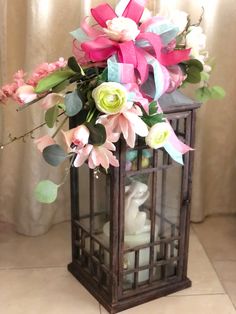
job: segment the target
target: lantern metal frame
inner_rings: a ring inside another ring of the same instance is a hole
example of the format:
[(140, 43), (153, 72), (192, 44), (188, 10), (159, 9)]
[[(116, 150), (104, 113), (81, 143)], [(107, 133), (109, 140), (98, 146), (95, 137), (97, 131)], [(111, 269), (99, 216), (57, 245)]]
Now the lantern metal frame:
[[(135, 147), (137, 151), (137, 170), (126, 171), (126, 161), (127, 145), (122, 138), (117, 145), (116, 155), (120, 162), (120, 168), (110, 167), (107, 187), (110, 191), (109, 203), (110, 209), (110, 245), (105, 245), (101, 238), (96, 234), (94, 224), (96, 213), (94, 205), (96, 201), (94, 192), (95, 178), (94, 170), (89, 170), (89, 181), (90, 187), (89, 192), (89, 214), (81, 216), (79, 205), (79, 169), (72, 167), (71, 172), (72, 253), (72, 262), (68, 265), (68, 269), (101, 304), (112, 314), (146, 302), (175, 292), (191, 286), (191, 282), (187, 276), (187, 270), (190, 223), (190, 207), (193, 161), (193, 152), (187, 153), (184, 157), (184, 165), (182, 169), (181, 192), (179, 226), (175, 225), (165, 217), (163, 209), (157, 214), (156, 210), (157, 202), (157, 184), (158, 174), (162, 171), (164, 181), (166, 170), (176, 165), (164, 150), (160, 150), (162, 154), (162, 164), (160, 165), (158, 159), (159, 150), (152, 150), (152, 166), (146, 169), (142, 169), (142, 151), (147, 148), (139, 137)], [(124, 198), (126, 177), (144, 174), (150, 174), (152, 179), (151, 205), (150, 209), (151, 231), (149, 243), (130, 248), (124, 246)], [(190, 100), (176, 104), (169, 97), (162, 105), (162, 109), (172, 125), (176, 133), (187, 145), (194, 146), (196, 110), (201, 105)], [(158, 218), (160, 222), (160, 230), (163, 223), (168, 224), (172, 233), (167, 237), (155, 238), (155, 225)], [(140, 251), (148, 247), (150, 253), (148, 266), (139, 266)], [(124, 269), (124, 254), (134, 254), (134, 264), (132, 269)], [(131, 288), (124, 287), (124, 276), (132, 275), (133, 280)], [(148, 270), (148, 279), (144, 282), (139, 282), (139, 272)], [(69, 120), (71, 129), (77, 125), (77, 120), (75, 116)], [(162, 253), (162, 258), (157, 259), (155, 252), (157, 245)], [(174, 273), (169, 276), (168, 269), (171, 264), (176, 265)], [(156, 268), (161, 272), (160, 278), (156, 280), (155, 275)], [(87, 227), (80, 220), (86, 218), (89, 222)], [(161, 197), (166, 198), (165, 191), (163, 191)], [(172, 253), (177, 249), (177, 255)]]

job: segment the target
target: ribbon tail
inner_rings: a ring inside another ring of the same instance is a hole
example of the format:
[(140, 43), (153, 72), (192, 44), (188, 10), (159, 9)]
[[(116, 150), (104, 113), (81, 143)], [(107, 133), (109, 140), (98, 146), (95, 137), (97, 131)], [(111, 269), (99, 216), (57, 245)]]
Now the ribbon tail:
[(154, 57), (149, 54), (146, 54), (146, 59), (148, 64), (151, 68), (153, 73), (149, 73), (147, 81), (141, 86), (142, 91), (146, 96), (150, 97), (155, 100), (158, 100), (165, 92), (168, 89), (169, 85), (170, 78), (169, 73), (166, 68), (159, 63)]
[(113, 57), (109, 58), (107, 63), (108, 65), (108, 80), (112, 82), (116, 82), (124, 84), (130, 83), (134, 83), (136, 82), (136, 78), (134, 70), (134, 65), (132, 64), (126, 64), (120, 63), (118, 62), (116, 57), (115, 56), (111, 56)]
[(183, 50), (175, 50), (166, 54), (164, 52), (161, 56), (160, 62), (165, 66), (168, 66), (175, 65), (184, 61), (189, 60), (189, 56), (190, 56), (191, 49), (187, 49)]
[(112, 7), (107, 4), (102, 4), (98, 6), (92, 9), (91, 8), (91, 13), (94, 18), (99, 24), (99, 25), (103, 27), (107, 27), (106, 23), (108, 20), (112, 20), (113, 18), (118, 17), (112, 8)]
[(177, 150), (175, 148), (172, 144), (172, 143), (168, 141), (164, 146), (164, 148), (171, 157), (173, 160), (182, 165), (184, 165), (183, 159), (183, 155)]

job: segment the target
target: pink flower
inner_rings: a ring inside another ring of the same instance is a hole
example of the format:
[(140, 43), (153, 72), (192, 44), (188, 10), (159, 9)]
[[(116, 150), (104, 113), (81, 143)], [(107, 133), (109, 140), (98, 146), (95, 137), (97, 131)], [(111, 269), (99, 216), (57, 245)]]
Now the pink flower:
[(186, 77), (179, 66), (177, 65), (169, 67), (168, 68), (168, 69), (170, 77), (170, 84), (166, 92), (169, 93), (173, 92), (174, 91), (182, 84)]
[(1, 88), (0, 91), (0, 102), (4, 104), (6, 104), (7, 98), (7, 96)]
[(133, 148), (135, 144), (136, 134), (141, 135), (139, 136), (146, 137), (148, 134), (148, 128), (147, 126), (140, 117), (142, 113), (141, 109), (137, 106), (136, 106), (129, 102), (129, 107), (121, 113), (113, 115), (104, 115), (100, 117), (100, 121), (106, 128), (109, 132), (113, 132), (121, 134), (122, 133), (128, 145)]
[(110, 164), (115, 167), (119, 167), (119, 162), (115, 156), (113, 155), (111, 151), (115, 151), (115, 145), (107, 141), (103, 145), (99, 146), (94, 146), (90, 144), (89, 144), (82, 148), (76, 151), (77, 155), (74, 164), (75, 167), (80, 167), (88, 158), (88, 164), (89, 168), (93, 169), (101, 165), (104, 169), (108, 169)]
[(16, 72), (13, 76), (14, 81), (17, 85), (19, 87), (23, 85), (25, 85), (25, 81), (24, 78), (26, 75), (23, 70), (20, 70)]
[(66, 143), (69, 149), (70, 149), (72, 143), (77, 146), (77, 149), (81, 149), (82, 148), (88, 143), (89, 135), (90, 134), (88, 129), (85, 125), (81, 125), (77, 127), (65, 132), (63, 130), (62, 132), (64, 136)]
[(47, 110), (53, 107), (57, 104), (63, 104), (64, 102), (64, 98), (60, 95), (56, 93), (50, 93), (50, 94), (46, 96), (40, 105), (44, 110)]
[(36, 86), (39, 81), (43, 78), (47, 76), (57, 70), (66, 66), (67, 65), (67, 61), (66, 61), (62, 58), (61, 57), (58, 61), (51, 63), (44, 63), (38, 66), (35, 70), (31, 77), (27, 80), (27, 84), (34, 86)]
[(23, 104), (28, 103), (36, 99), (37, 99), (37, 95), (34, 91), (34, 87), (29, 85), (21, 85), (16, 91), (14, 97), (15, 100), (19, 100), (18, 101), (19, 104)]
[(44, 152), (42, 151), (47, 147), (51, 145), (54, 145), (55, 143), (55, 142), (49, 135), (45, 135), (35, 140), (34, 139), (34, 143), (38, 146), (37, 147), (40, 152)]

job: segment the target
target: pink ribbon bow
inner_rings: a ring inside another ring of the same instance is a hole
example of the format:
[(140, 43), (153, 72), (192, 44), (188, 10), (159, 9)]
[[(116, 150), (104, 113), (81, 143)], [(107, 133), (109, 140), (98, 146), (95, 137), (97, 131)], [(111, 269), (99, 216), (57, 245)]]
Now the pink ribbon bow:
[[(190, 49), (173, 51), (164, 53), (162, 50), (163, 47), (160, 35), (149, 32), (145, 32), (145, 23), (140, 28), (140, 32), (135, 41), (118, 42), (110, 39), (101, 31), (95, 31), (89, 30), (89, 26), (84, 24), (83, 30), (89, 35), (95, 35), (93, 40), (82, 43), (81, 48), (85, 53), (87, 58), (93, 62), (97, 62), (106, 60), (113, 55), (116, 54), (120, 63), (132, 64), (138, 71), (142, 83), (146, 82), (148, 75), (148, 64), (145, 55), (148, 53), (155, 57), (163, 66), (169, 66), (177, 64), (185, 60), (189, 59)], [(102, 4), (91, 10), (92, 15), (97, 22), (101, 27), (106, 28), (107, 26), (106, 22), (113, 19), (117, 16), (114, 10), (107, 4)], [(144, 10), (144, 6), (136, 0), (130, 0), (122, 15), (124, 17), (130, 18), (138, 24), (142, 16)], [(143, 47), (139, 47), (138, 45), (142, 41), (148, 44)]]

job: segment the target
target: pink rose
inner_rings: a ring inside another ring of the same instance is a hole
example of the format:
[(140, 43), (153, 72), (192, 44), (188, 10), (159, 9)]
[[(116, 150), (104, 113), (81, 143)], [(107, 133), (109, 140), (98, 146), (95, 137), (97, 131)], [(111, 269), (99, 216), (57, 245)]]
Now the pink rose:
[(129, 41), (133, 40), (134, 41), (139, 34), (140, 32), (137, 25), (132, 19), (123, 17), (116, 17), (111, 20), (106, 21), (107, 26), (108, 27), (103, 29), (106, 34), (107, 34), (109, 38), (115, 41), (122, 42)]
[(179, 66), (177, 65), (173, 65), (175, 66), (170, 66), (167, 68), (169, 72), (170, 78), (170, 83), (168, 88), (166, 92), (169, 93), (170, 93), (174, 91), (182, 84), (186, 77)]

